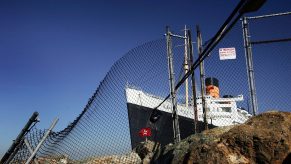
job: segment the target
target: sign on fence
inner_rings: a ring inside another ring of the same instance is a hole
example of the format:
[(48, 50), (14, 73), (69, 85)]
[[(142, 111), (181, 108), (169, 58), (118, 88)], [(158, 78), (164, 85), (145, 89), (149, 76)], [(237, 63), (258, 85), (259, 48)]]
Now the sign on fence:
[(219, 54), (220, 60), (236, 59), (236, 51), (234, 47), (230, 47), (232, 48), (219, 48)]

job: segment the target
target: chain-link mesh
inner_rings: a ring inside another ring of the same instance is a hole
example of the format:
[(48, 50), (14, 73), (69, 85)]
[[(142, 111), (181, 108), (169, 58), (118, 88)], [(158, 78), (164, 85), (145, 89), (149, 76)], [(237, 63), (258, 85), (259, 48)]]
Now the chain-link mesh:
[(291, 88), (289, 86), (291, 67), (290, 60), (291, 62), (291, 54), (290, 56), (291, 48), (291, 27), (290, 22), (291, 16), (291, 12), (288, 14), (280, 14), (270, 15), (266, 17), (255, 17), (249, 19), (249, 27), (251, 38), (253, 55), (256, 86), (259, 112), (264, 112), (270, 110), (275, 110), (290, 111)]
[[(65, 158), (70, 163), (105, 163), (108, 159), (116, 158), (115, 163), (139, 163), (139, 158), (129, 153), (137, 144), (147, 139), (159, 141), (163, 145), (173, 141), (172, 112), (171, 104), (169, 100), (160, 105), (169, 92), (169, 82), (166, 39), (161, 39), (149, 42), (131, 50), (114, 64), (81, 113), (68, 127), (61, 131), (51, 133), (35, 156), (40, 163), (56, 163)], [(231, 31), (216, 47), (204, 61), (205, 67), (205, 78), (212, 77), (218, 79), (218, 85), (215, 81), (209, 92), (201, 90), (200, 73), (197, 68), (194, 74), (197, 93), (198, 121), (202, 123), (202, 105), (201, 92), (206, 93), (206, 109), (208, 113), (207, 120), (210, 127), (229, 125), (244, 122), (243, 116), (249, 116), (249, 106), (250, 102), (247, 71), (241, 22), (238, 22)], [(291, 91), (288, 86), (290, 67), (290, 42), (281, 43), (253, 45), (253, 52), (259, 112), (276, 109), (289, 111)], [(189, 79), (189, 88), (186, 89), (186, 85), (182, 85), (177, 91), (178, 110), (181, 135), (182, 139), (193, 133), (194, 129), (194, 119), (193, 97), (191, 87), (191, 80)], [(184, 55), (184, 39), (173, 37), (174, 70), (176, 83), (185, 75)], [(46, 131), (33, 128), (25, 137), (34, 150)], [(31, 156), (26, 146), (23, 142), (11, 163), (23, 163)], [(259, 27), (267, 27), (260, 25), (257, 29), (254, 25), (256, 20), (250, 23), (250, 29), (252, 36), (251, 41), (263, 40), (268, 36), (278, 38), (269, 32), (260, 34), (262, 38), (255, 31), (262, 32)], [(236, 48), (236, 59), (230, 60), (219, 60), (219, 48)], [(146, 137), (141, 133), (141, 129), (150, 127), (152, 135)], [(185, 95), (187, 89), (189, 95), (187, 108)], [(208, 96), (212, 90), (216, 98)], [(197, 53), (196, 42), (193, 43), (194, 48)], [(152, 110), (160, 104), (158, 111)], [(198, 54), (194, 52), (194, 61)], [(197, 125), (201, 129), (203, 125)], [(269, 20), (263, 19), (270, 24)], [(286, 36), (285, 32), (282, 36)]]
[[(244, 47), (242, 33), (242, 28), (240, 23), (237, 23), (228, 34), (212, 51), (209, 55), (204, 61), (204, 81), (208, 78), (214, 78), (218, 80), (218, 85), (214, 86), (210, 85), (208, 88), (215, 87), (207, 92), (207, 83), (204, 92), (207, 96), (212, 92), (216, 99), (219, 98), (219, 100), (212, 99), (205, 108), (208, 110), (207, 119), (209, 125), (220, 126), (225, 126), (245, 122), (245, 118), (241, 120), (233, 119), (237, 115), (248, 118), (250, 113), (249, 108), (248, 102), (249, 102), (248, 90), (248, 86), (246, 64)], [(220, 60), (219, 51), (222, 48), (235, 48), (236, 54), (236, 59)], [(198, 95), (201, 95), (201, 91), (200, 70), (197, 69), (195, 72), (196, 81), (197, 85)], [(198, 106), (201, 105), (200, 108), (202, 108), (201, 102), (198, 101)], [(225, 115), (222, 116), (221, 112), (225, 112)], [(238, 111), (240, 112), (235, 112), (235, 114), (233, 110)], [(203, 30), (202, 35), (203, 37)]]
[[(101, 82), (93, 96), (89, 99), (88, 103), (82, 112), (71, 125), (62, 131), (55, 133), (51, 133), (38, 152), (36, 157), (41, 161), (51, 161), (60, 159), (66, 157), (72, 161), (93, 161), (95, 157), (123, 154), (130, 152), (132, 149), (130, 134), (126, 94), (125, 88), (135, 88), (145, 93), (161, 97), (161, 99), (169, 93), (168, 70), (165, 38), (160, 40), (152, 41), (131, 50), (114, 64), (102, 82)], [(176, 78), (178, 80), (182, 65), (183, 60), (183, 43), (178, 39), (173, 40)], [(37, 144), (43, 136), (45, 131), (33, 129), (26, 136), (32, 147), (35, 148)], [(12, 162), (16, 163), (27, 160), (30, 154), (24, 143)], [(149, 117), (149, 115), (143, 117), (146, 121)], [(145, 101), (143, 103), (151, 103)], [(177, 55), (182, 55), (181, 58)], [(136, 134), (138, 137), (138, 130)], [(141, 138), (143, 141), (145, 138)]]

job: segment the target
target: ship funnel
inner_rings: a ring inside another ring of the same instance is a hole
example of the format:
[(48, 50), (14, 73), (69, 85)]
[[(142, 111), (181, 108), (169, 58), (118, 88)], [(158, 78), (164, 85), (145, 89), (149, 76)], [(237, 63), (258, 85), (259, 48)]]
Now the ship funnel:
[(206, 90), (206, 94), (209, 95), (210, 95), (214, 98), (219, 98), (219, 83), (218, 79), (217, 79), (213, 77), (209, 77), (205, 79)]
[(223, 98), (233, 98), (233, 96), (231, 95), (224, 95)]

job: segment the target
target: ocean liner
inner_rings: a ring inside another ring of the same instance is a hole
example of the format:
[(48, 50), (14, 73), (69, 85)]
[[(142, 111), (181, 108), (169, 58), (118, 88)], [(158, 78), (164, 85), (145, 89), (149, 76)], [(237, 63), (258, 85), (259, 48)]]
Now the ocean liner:
[[(243, 95), (239, 95), (235, 97), (228, 95), (226, 95), (221, 98), (217, 93), (217, 86), (209, 85), (209, 81), (217, 80), (214, 78), (206, 78), (206, 88), (208, 93), (205, 97), (205, 104), (207, 112), (207, 117), (208, 127), (212, 128), (220, 126), (226, 126), (244, 123), (249, 118), (253, 116), (244, 109), (237, 106), (237, 102), (243, 101)], [(139, 136), (139, 131), (143, 128), (150, 126), (149, 123), (150, 116), (154, 108), (158, 106), (164, 99), (160, 97), (147, 93), (133, 86), (126, 86), (125, 90), (128, 110), (129, 123), (131, 142), (132, 148), (136, 147), (138, 143), (144, 141), (145, 139)], [(148, 139), (159, 142), (161, 145), (165, 145), (169, 143), (173, 142), (172, 106), (170, 101), (165, 101), (161, 106), (157, 108), (160, 116), (159, 120), (154, 124), (155, 126), (151, 128), (153, 134)], [(186, 104), (181, 104), (177, 103), (177, 111), (179, 120), (181, 139), (183, 139), (194, 133), (194, 114), (193, 105), (186, 106)], [(204, 126), (203, 121), (202, 98), (200, 95), (197, 99), (197, 106), (198, 122), (197, 126), (198, 132), (203, 130)]]
[[(242, 108), (238, 107), (236, 103), (244, 100), (243, 95), (234, 96), (228, 95), (220, 97), (219, 84), (219, 80), (213, 77), (209, 77), (204, 80), (204, 67), (202, 62), (200, 69), (201, 96), (196, 96), (195, 89), (193, 89), (192, 100), (190, 104), (188, 93), (188, 78), (185, 82), (185, 103), (178, 103), (173, 99), (174, 95), (171, 95), (172, 99), (164, 101), (164, 98), (159, 97), (146, 92), (134, 86), (127, 85), (125, 88), (125, 92), (127, 104), (131, 145), (133, 149), (141, 142), (145, 140), (145, 138), (139, 136), (140, 131), (145, 128), (151, 130), (151, 135), (147, 135), (148, 139), (159, 143), (163, 146), (176, 140), (178, 135), (179, 139), (183, 139), (194, 133), (203, 131), (206, 127), (211, 128), (222, 126), (226, 126), (244, 123), (245, 121), (249, 119), (252, 115)], [(174, 88), (173, 65), (171, 47), (171, 36), (177, 36), (185, 39), (184, 68), (186, 74), (193, 62), (192, 45), (190, 30), (187, 30), (185, 25), (185, 37), (172, 34), (167, 27), (167, 48), (170, 86), (171, 94), (175, 93)], [(201, 49), (201, 35), (198, 27), (197, 29), (197, 38), (198, 50)], [(192, 87), (195, 86), (195, 80), (192, 79)]]

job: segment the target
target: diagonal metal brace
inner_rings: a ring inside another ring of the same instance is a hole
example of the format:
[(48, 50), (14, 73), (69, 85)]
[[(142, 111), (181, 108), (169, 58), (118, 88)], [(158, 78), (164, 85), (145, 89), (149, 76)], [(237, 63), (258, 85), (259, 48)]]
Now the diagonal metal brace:
[(59, 119), (57, 117), (52, 123), (50, 127), (41, 140), (38, 144), (35, 149), (32, 153), (28, 160), (27, 160), (25, 164), (29, 164), (31, 161), (35, 156), (37, 152), (43, 143), (49, 135), (50, 134), (52, 130), (55, 126), (57, 123)]
[[(31, 154), (33, 153), (33, 150), (27, 139), (25, 137), (24, 142), (26, 145), (28, 149)], [(34, 162), (35, 164), (39, 164), (36, 158), (34, 158)]]

